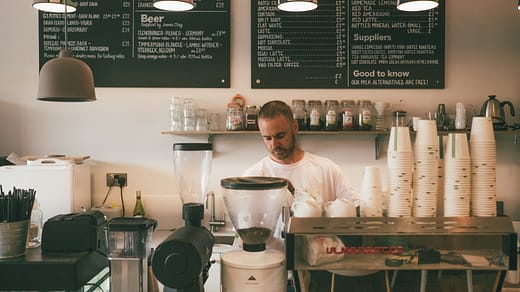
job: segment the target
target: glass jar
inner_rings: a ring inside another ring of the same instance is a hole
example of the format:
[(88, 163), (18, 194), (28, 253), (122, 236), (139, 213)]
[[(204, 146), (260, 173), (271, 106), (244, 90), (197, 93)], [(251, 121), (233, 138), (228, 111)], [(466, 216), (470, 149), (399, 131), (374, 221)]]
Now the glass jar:
[(355, 102), (352, 100), (343, 100), (341, 103), (341, 110), (342, 108), (341, 115), (341, 119), (342, 125), (341, 129), (345, 131), (352, 131), (354, 128), (354, 122)]
[(325, 113), (325, 125), (324, 129), (328, 131), (336, 131), (337, 129), (337, 120), (338, 110), (339, 104), (337, 100), (327, 100), (325, 103), (326, 112)]
[(305, 102), (303, 99), (296, 99), (291, 102), (291, 108), (293, 112), (293, 116), (294, 118), (297, 122), (299, 131), (303, 131), (307, 130), (307, 119), (306, 115)]
[(257, 122), (258, 114), (257, 109), (255, 105), (248, 105), (246, 106), (245, 117), (245, 129), (249, 131), (254, 131), (258, 130), (258, 126)]
[(184, 131), (195, 131), (196, 129), (196, 112), (195, 105), (192, 98), (185, 98), (184, 101), (183, 115), (184, 121)]
[(242, 108), (240, 104), (238, 103), (232, 102), (228, 104), (227, 113), (226, 125), (226, 129), (230, 131), (237, 131), (244, 130), (244, 113)]
[(398, 110), (393, 112), (393, 116), (394, 120), (393, 125), (395, 127), (405, 127), (407, 126), (406, 121), (406, 111)]
[(370, 131), (372, 128), (372, 117), (371, 104), (369, 100), (361, 100), (359, 101), (358, 112), (358, 130), (361, 131)]
[(314, 131), (318, 131), (322, 130), (322, 128), (323, 122), (321, 117), (322, 107), (322, 102), (319, 100), (311, 100), (310, 99), (308, 109), (309, 107), (309, 116), (308, 120), (309, 130)]
[(184, 122), (183, 121), (184, 116), (183, 115), (183, 100), (179, 97), (172, 97), (171, 99), (169, 111), (170, 111), (170, 130), (173, 131), (182, 131)]

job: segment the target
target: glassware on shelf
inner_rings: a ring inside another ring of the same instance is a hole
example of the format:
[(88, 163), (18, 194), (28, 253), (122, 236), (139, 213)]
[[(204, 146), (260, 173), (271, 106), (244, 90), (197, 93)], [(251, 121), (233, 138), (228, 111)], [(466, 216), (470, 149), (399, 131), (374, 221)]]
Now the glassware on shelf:
[(385, 111), (391, 108), (391, 104), (381, 101), (375, 101), (374, 103), (374, 107), (376, 111), (377, 115), (376, 121), (375, 130), (381, 131), (386, 129), (385, 115)]
[(184, 131), (195, 131), (196, 129), (196, 112), (195, 105), (192, 98), (185, 98), (184, 101), (183, 118), (184, 116)]
[(170, 130), (173, 131), (182, 131), (183, 129), (183, 102), (181, 98), (179, 97), (172, 97), (170, 103), (169, 112), (170, 110)]

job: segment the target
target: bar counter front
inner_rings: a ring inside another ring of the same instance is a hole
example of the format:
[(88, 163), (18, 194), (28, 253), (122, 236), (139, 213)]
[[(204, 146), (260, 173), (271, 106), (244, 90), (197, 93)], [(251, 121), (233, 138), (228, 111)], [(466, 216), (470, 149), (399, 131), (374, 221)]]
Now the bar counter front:
[(376, 217), (368, 218), (304, 218), (290, 217), (286, 235), (287, 270), (294, 270), (299, 291), (305, 291), (304, 275), (302, 271), (314, 270), (341, 271), (375, 271), (384, 270), (388, 287), (388, 270), (419, 270), (423, 271), (434, 270), (488, 270), (497, 272), (494, 291), (500, 291), (507, 271), (517, 269), (517, 237), (510, 218), (502, 215), (502, 217), (455, 217), (421, 218), (412, 217), (404, 218)]

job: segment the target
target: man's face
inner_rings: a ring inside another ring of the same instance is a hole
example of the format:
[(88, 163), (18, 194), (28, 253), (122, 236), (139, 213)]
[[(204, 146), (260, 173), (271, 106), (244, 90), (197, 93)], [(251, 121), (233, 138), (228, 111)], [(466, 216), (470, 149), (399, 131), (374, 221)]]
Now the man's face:
[(259, 129), (266, 147), (272, 158), (279, 163), (289, 163), (294, 153), (295, 147), (295, 135), (297, 132), (297, 125), (295, 122), (291, 124), (288, 119), (281, 115), (279, 115), (274, 118), (268, 118), (270, 119), (263, 118), (258, 120)]

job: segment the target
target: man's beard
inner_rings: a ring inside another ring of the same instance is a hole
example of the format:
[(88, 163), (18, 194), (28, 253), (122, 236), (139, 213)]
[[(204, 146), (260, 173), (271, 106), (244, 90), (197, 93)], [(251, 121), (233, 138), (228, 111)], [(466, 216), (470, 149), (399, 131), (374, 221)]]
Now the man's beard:
[(295, 135), (293, 134), (291, 134), (291, 142), (288, 148), (278, 147), (274, 148), (271, 152), (271, 154), (279, 160), (285, 160), (291, 156), (294, 152), (295, 148)]

